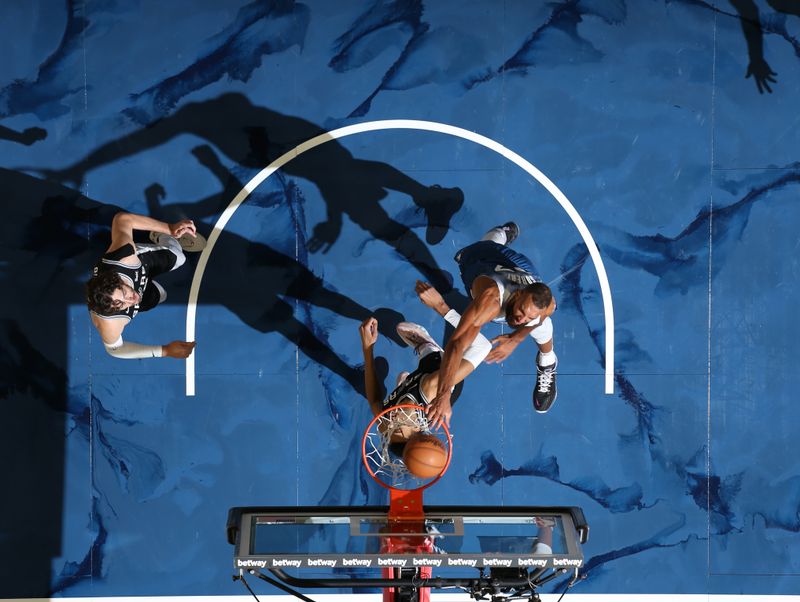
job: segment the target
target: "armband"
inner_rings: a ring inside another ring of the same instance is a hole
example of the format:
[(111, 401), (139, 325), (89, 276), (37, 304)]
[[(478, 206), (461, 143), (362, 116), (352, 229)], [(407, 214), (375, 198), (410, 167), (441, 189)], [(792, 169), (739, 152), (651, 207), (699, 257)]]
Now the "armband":
[[(483, 335), (479, 332), (470, 346), (464, 351), (463, 358), (476, 368), (488, 355), (492, 348), (491, 342)], [(460, 321), (461, 315), (455, 310), (451, 309), (445, 314), (444, 319), (453, 326), (457, 327)]]
[(103, 342), (107, 352), (112, 356), (121, 359), (142, 359), (147, 358), (162, 357), (163, 349), (161, 345), (143, 345), (131, 342), (124, 342), (121, 335), (118, 340), (109, 344)]

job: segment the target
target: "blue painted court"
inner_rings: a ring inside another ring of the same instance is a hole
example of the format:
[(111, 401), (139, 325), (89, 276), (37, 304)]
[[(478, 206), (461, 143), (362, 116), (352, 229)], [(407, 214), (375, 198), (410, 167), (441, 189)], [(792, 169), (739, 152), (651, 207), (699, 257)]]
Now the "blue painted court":
[[(0, 11), (0, 176), (2, 183), (0, 401), (3, 409), (0, 598), (246, 595), (231, 579), (233, 550), (224, 537), (226, 513), (233, 506), (362, 506), (388, 503), (361, 463), (361, 437), (372, 416), (365, 394), (359, 324), (376, 315), (381, 335), (375, 349), (383, 385), (391, 392), (398, 372), (416, 367), (416, 357), (392, 334), (399, 320), (418, 322), (442, 343), (452, 330), (414, 294), (415, 280), (429, 281), (460, 311), (469, 303), (453, 256), (494, 226), (513, 219), (522, 231), (512, 247), (528, 256), (557, 299), (553, 341), (558, 360), (558, 400), (546, 415), (532, 410), (537, 345), (527, 340), (502, 364), (483, 364), (468, 378), (452, 418), (453, 457), (447, 474), (424, 495), (430, 504), (580, 506), (592, 528), (577, 594), (706, 594), (797, 595), (800, 589), (800, 465), (797, 352), (798, 228), (800, 221), (800, 6), (789, 0), (392, 0), (7, 1)], [(212, 247), (161, 279), (168, 300), (127, 325), (124, 339), (151, 345), (196, 339), (192, 361), (164, 358), (122, 360), (107, 354), (85, 308), (84, 283), (110, 242), (111, 220), (121, 210), (170, 222), (191, 218)], [(489, 339), (509, 331), (493, 323), (482, 330)], [(561, 594), (566, 581), (554, 580), (542, 591)]]

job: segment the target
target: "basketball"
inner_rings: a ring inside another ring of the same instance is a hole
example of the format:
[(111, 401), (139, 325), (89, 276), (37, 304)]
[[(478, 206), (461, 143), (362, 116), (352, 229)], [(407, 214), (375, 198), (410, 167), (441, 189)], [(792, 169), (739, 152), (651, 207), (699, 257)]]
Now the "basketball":
[(430, 479), (438, 476), (447, 463), (448, 455), (445, 445), (439, 438), (431, 434), (418, 433), (411, 436), (406, 444), (403, 454), (403, 462), (410, 473), (419, 478)]

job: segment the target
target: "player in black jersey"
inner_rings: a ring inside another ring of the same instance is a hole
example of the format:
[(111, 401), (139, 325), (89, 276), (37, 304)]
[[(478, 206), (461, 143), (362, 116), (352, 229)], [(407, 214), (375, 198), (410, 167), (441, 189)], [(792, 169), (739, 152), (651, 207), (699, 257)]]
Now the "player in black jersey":
[[(165, 345), (143, 345), (122, 341), (122, 332), (129, 322), (141, 311), (148, 311), (166, 299), (166, 291), (153, 279), (159, 275), (177, 268), (184, 263), (185, 257), (177, 238), (186, 235), (196, 238), (196, 230), (192, 220), (184, 220), (171, 225), (145, 216), (128, 213), (118, 213), (113, 218), (111, 230), (111, 245), (93, 270), (92, 278), (86, 283), (87, 301), (92, 322), (99, 332), (108, 353), (115, 357), (126, 359), (157, 357), (187, 358), (195, 346), (195, 342), (173, 341)], [(133, 239), (133, 230), (150, 231), (153, 244), (136, 244)]]
[[(410, 403), (426, 407), (436, 395), (439, 381), (439, 372), (443, 351), (422, 326), (408, 322), (402, 322), (397, 327), (398, 334), (414, 351), (420, 357), (417, 369), (412, 373), (404, 372), (399, 375), (396, 388), (384, 401), (378, 396), (379, 386), (374, 365), (373, 350), (378, 334), (376, 318), (369, 318), (360, 325), (360, 333), (365, 363), (365, 381), (367, 397), (373, 413), (377, 415), (387, 408), (396, 405)], [(458, 384), (472, 372), (488, 354), (493, 346), (480, 332), (464, 354), (455, 374), (455, 383)], [(455, 328), (459, 324), (460, 314), (448, 306), (439, 292), (428, 283), (417, 281), (415, 289), (422, 303), (434, 310)], [(443, 415), (442, 420), (449, 425), (452, 411)]]

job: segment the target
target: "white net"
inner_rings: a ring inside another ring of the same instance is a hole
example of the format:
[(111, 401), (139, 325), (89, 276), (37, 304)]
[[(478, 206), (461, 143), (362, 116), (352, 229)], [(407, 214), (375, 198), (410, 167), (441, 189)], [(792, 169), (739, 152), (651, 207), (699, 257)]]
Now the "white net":
[(401, 446), (409, 437), (417, 433), (435, 435), (442, 441), (449, 453), (449, 439), (446, 430), (432, 431), (425, 410), (418, 406), (401, 405), (383, 413), (370, 425), (364, 440), (364, 460), (367, 467), (374, 477), (386, 485), (398, 489), (410, 490), (421, 488), (439, 477), (424, 479), (411, 474), (403, 462)]

